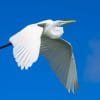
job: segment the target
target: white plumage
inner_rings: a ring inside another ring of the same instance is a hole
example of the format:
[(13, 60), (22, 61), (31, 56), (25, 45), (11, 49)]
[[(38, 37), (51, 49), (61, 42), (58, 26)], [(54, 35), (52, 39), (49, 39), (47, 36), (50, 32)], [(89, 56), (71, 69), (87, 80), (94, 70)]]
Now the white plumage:
[(28, 69), (28, 67), (31, 67), (34, 62), (36, 62), (39, 56), (41, 41), (41, 37), (43, 30), (44, 29), (40, 27), (35, 24), (30, 25), (26, 26), (23, 30), (20, 31), (16, 34), (10, 38), (10, 42), (12, 43), (14, 48), (13, 49), (13, 54), (16, 61), (21, 68), (22, 69)]
[(64, 33), (62, 25), (70, 23), (75, 22), (74, 20), (66, 21), (57, 20), (55, 21), (50, 20), (47, 20), (34, 24), (26, 26), (26, 27), (14, 35), (9, 39), (10, 42), (13, 46), (13, 54), (16, 61), (19, 67), (21, 67), (21, 69), (27, 69), (33, 65), (31, 64), (33, 64), (38, 60), (39, 54), (43, 54), (49, 61), (52, 66), (52, 68), (55, 72), (58, 77), (63, 84), (68, 90), (70, 92), (71, 90), (74, 94), (74, 91), (78, 88), (77, 73), (75, 61), (72, 47), (68, 42), (61, 39), (60, 38), (63, 34)]

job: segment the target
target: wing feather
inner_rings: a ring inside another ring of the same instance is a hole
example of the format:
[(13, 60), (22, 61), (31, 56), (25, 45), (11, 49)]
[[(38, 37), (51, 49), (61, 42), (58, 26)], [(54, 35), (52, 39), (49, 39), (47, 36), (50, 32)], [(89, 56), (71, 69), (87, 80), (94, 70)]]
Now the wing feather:
[(42, 36), (41, 47), (41, 54), (42, 54), (47, 58), (51, 65), (53, 69), (56, 73), (56, 74), (61, 81), (68, 90), (70, 93), (70, 91), (74, 92), (78, 87), (78, 85), (77, 74), (75, 61), (72, 49), (72, 46), (67, 42), (61, 39), (51, 39), (45, 36)]
[(13, 54), (16, 61), (19, 67), (20, 65), (21, 69), (25, 69), (23, 68), (27, 69), (31, 66), (32, 66), (33, 63), (37, 61), (39, 55), (41, 42), (41, 37), (43, 30), (42, 28), (34, 24), (30, 25), (29, 25), (16, 34), (12, 36), (9, 40), (12, 44), (14, 48), (13, 49)]

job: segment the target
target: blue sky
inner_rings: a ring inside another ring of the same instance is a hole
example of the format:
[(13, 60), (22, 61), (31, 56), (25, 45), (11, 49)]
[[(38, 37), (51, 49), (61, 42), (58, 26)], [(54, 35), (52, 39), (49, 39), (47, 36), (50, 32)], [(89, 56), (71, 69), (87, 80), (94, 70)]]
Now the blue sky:
[(22, 0), (15, 0), (17, 1), (11, 0), (3, 0), (1, 1), (0, 2), (0, 45), (7, 43), (10, 36), (14, 34), (27, 25), (33, 23), (46, 19), (73, 19), (77, 20), (77, 23), (69, 25), (64, 27), (65, 31), (63, 38), (69, 41), (73, 46), (74, 51), (77, 65), (80, 88), (75, 95), (71, 94), (68, 94), (67, 90), (62, 85), (57, 78), (55, 74), (52, 70), (46, 59), (41, 56), (36, 64), (33, 65), (32, 68), (27, 71), (21, 71), (17, 66), (12, 54), (12, 47), (4, 49), (5, 50), (0, 51), (0, 100), (34, 100), (67, 100), (80, 100), (89, 99), (93, 100), (97, 98), (99, 99), (100, 97), (100, 60), (100, 46), (100, 30), (99, 26), (100, 22), (100, 1), (98, 0), (83, 0), (85, 1), (79, 0)]

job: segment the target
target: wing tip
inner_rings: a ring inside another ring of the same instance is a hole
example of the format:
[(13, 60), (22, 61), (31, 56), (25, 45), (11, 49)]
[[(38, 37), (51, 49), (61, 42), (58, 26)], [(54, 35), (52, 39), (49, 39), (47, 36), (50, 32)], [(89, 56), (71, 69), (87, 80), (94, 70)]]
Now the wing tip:
[(79, 86), (78, 82), (75, 82), (73, 85), (75, 86), (72, 88), (66, 86), (66, 87), (68, 91), (68, 93), (71, 93), (76, 94), (76, 93), (80, 86)]

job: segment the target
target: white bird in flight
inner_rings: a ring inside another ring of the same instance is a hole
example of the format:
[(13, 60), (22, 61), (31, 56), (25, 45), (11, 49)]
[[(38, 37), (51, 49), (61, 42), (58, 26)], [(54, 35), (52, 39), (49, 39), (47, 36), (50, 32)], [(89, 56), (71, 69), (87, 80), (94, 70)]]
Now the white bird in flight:
[(0, 47), (0, 49), (4, 48), (10, 45), (13, 45), (13, 55), (19, 67), (23, 70), (23, 69), (27, 69), (32, 66), (32, 64), (36, 62), (38, 59), (40, 54), (42, 54), (47, 58), (56, 74), (62, 83), (68, 90), (70, 93), (70, 91), (74, 93), (78, 87), (78, 83), (76, 66), (74, 56), (72, 47), (70, 43), (60, 38), (63, 34), (64, 33), (62, 25), (67, 24), (75, 22), (75, 20), (70, 20), (66, 21), (60, 20), (52, 21), (54, 20), (45, 20), (34, 24), (32, 24), (27, 26), (23, 29), (11, 37), (10, 36), (9, 43), (5, 45)]

